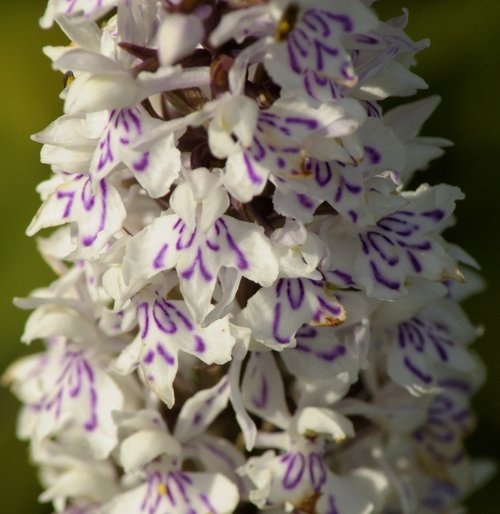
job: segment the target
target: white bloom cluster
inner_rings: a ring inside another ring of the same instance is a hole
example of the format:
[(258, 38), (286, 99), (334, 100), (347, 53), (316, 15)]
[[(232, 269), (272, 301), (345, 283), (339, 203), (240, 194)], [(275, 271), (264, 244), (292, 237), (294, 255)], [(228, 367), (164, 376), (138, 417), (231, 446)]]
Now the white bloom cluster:
[(410, 96), (427, 84), (411, 71), (415, 55), (429, 43), (412, 41), (404, 32), (408, 15), (380, 22), (367, 0), (50, 0), (41, 25), (58, 24), (71, 40), (70, 46), (45, 48), (55, 68), (65, 73), (64, 114), (34, 137), (54, 174), (38, 188), (43, 203), (28, 229), (29, 236), (51, 226), (54, 230), (39, 239), (39, 249), (60, 278), (17, 304), (32, 310), (22, 341), (44, 340), (46, 350), (13, 364), (6, 376), (23, 405), (18, 436), (31, 441), (32, 457), (41, 469), (42, 501), (52, 501), (56, 512), (70, 514), (214, 514), (254, 512), (324, 514), (425, 514), (451, 512), (490, 470), (487, 463), (470, 460), (462, 442), (474, 424), (469, 401), (484, 377), (482, 365), (467, 347), (477, 333), (457, 303), (480, 288), (472, 257), (440, 236), (453, 222), (454, 203), (464, 197), (458, 189), (444, 184), (407, 189), (411, 176), (441, 154), (448, 141), (417, 135), (438, 102), (434, 96), (383, 110), (385, 98)]

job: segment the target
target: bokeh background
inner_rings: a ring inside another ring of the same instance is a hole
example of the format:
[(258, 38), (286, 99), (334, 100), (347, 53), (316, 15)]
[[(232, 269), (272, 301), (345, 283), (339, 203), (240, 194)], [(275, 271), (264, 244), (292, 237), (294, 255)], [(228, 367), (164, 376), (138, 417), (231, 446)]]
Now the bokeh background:
[[(499, 310), (500, 218), (499, 170), (500, 152), (500, 63), (497, 34), (500, 15), (498, 0), (380, 0), (375, 6), (384, 16), (398, 14), (403, 5), (411, 10), (409, 32), (414, 38), (431, 37), (432, 47), (420, 54), (417, 71), (430, 85), (429, 92), (443, 96), (442, 104), (425, 129), (425, 134), (447, 137), (455, 142), (455, 146), (418, 178), (431, 183), (444, 182), (460, 186), (468, 196), (457, 209), (458, 225), (447, 233), (448, 239), (462, 245), (481, 263), (489, 287), (483, 294), (468, 301), (465, 306), (473, 321), (485, 326), (485, 334), (476, 344), (476, 349), (489, 366), (488, 382), (474, 400), (480, 424), (467, 445), (473, 454), (500, 460), (500, 314)], [(29, 140), (29, 135), (40, 130), (61, 114), (62, 103), (57, 96), (63, 85), (61, 75), (51, 70), (49, 60), (42, 55), (41, 46), (64, 43), (64, 38), (57, 29), (42, 31), (36, 23), (45, 6), (44, 0), (0, 0), (0, 17), (2, 24), (0, 35), (0, 164), (0, 222), (2, 229), (0, 252), (0, 373), (17, 357), (35, 350), (25, 348), (19, 341), (27, 313), (13, 308), (12, 297), (26, 295), (33, 288), (47, 284), (53, 276), (36, 252), (35, 243), (23, 234), (39, 203), (34, 186), (49, 175), (49, 169), (39, 163), (39, 146)], [(40, 493), (35, 470), (29, 465), (27, 445), (15, 440), (15, 421), (18, 404), (5, 388), (0, 388), (0, 512), (7, 514), (41, 514), (53, 512), (49, 505), (37, 505), (37, 497)], [(500, 512), (500, 481), (498, 477), (489, 482), (467, 502), (472, 514), (496, 514)]]

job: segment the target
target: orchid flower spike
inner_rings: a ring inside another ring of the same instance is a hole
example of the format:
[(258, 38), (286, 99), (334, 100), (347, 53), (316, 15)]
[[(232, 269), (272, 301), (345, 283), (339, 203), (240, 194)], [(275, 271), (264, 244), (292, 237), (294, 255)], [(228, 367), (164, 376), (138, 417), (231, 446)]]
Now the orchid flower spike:
[(385, 99), (407, 97), (428, 86), (412, 70), (415, 56), (429, 45), (427, 40), (413, 41), (405, 32), (407, 14), (383, 22), (371, 0), (50, 0), (40, 25), (58, 24), (71, 40), (69, 46), (46, 48), (54, 67), (70, 77), (61, 93), (65, 113), (33, 138), (42, 144), (41, 158), (53, 172), (38, 188), (42, 204), (27, 230), (29, 236), (40, 233), (39, 250), (59, 276), (53, 283), (16, 302), (30, 311), (22, 341), (43, 340), (40, 351), (13, 364), (4, 375), (22, 404), (18, 436), (30, 441), (32, 458), (39, 467), (44, 492), (40, 497), (61, 514), (222, 514), (250, 512), (325, 514), (436, 514), (450, 512), (490, 473), (490, 467), (469, 457), (463, 442), (474, 425), (470, 400), (484, 379), (484, 367), (469, 347), (478, 333), (458, 303), (475, 289), (466, 283), (475, 261), (443, 237), (463, 193), (446, 183), (409, 189), (410, 178), (441, 153), (448, 141), (418, 135), (439, 100), (433, 96), (387, 109)]

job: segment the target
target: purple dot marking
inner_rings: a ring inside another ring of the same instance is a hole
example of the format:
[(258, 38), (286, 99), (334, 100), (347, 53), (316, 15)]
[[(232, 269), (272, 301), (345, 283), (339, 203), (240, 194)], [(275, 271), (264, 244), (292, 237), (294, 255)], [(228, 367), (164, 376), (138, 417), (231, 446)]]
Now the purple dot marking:
[(149, 164), (149, 152), (145, 152), (140, 159), (132, 164), (134, 172), (135, 171), (140, 172), (144, 172), (148, 166)]
[(195, 351), (197, 353), (204, 353), (206, 349), (206, 345), (203, 340), (200, 336), (195, 336), (195, 344), (196, 342)]
[(375, 165), (380, 163), (382, 159), (381, 154), (374, 148), (369, 146), (365, 146), (364, 148), (365, 152), (366, 155), (372, 165)]
[(149, 350), (146, 354), (143, 359), (143, 363), (148, 364), (148, 365), (152, 363), (155, 357), (155, 354), (153, 350)]

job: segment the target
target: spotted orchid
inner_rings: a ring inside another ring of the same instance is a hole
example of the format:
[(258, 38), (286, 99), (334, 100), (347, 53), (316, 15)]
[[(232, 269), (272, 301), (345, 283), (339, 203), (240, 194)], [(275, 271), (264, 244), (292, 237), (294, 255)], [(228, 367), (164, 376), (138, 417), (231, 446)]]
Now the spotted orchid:
[[(64, 73), (64, 114), (32, 138), (42, 144), (41, 159), (54, 173), (37, 188), (43, 203), (26, 232), (38, 236), (38, 248), (58, 278), (15, 303), (31, 312), (22, 339), (24, 343), (43, 344), (42, 350), (11, 365), (4, 377), (22, 403), (18, 436), (30, 440), (32, 458), (40, 468), (43, 501), (52, 502), (56, 514), (221, 514), (239, 512), (327, 514), (441, 514), (451, 511), (491, 473), (491, 465), (469, 459), (464, 442), (474, 423), (470, 402), (485, 372), (470, 346), (479, 332), (458, 304), (483, 286), (473, 257), (445, 239), (461, 190), (445, 184), (412, 186), (414, 174), (442, 154), (449, 141), (419, 134), (439, 101), (435, 95), (407, 103), (400, 99), (428, 86), (413, 70), (416, 55), (428, 46), (428, 40), (414, 41), (405, 33), (409, 13), (386, 20), (379, 19), (375, 0), (49, 0), (41, 26), (59, 25), (71, 44), (44, 48), (55, 69)], [(389, 110), (385, 99), (398, 98)]]

